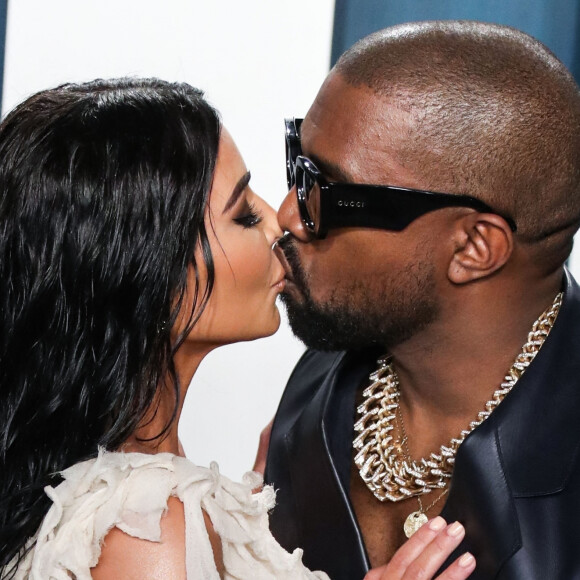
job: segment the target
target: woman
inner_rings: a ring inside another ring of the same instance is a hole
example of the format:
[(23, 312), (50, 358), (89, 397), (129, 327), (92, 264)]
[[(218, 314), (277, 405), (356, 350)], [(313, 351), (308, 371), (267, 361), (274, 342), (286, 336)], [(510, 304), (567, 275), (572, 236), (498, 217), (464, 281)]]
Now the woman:
[[(273, 211), (249, 187), (250, 176), (234, 143), (200, 92), (184, 84), (125, 79), (64, 86), (34, 95), (8, 115), (0, 127), (0, 413), (0, 578), (219, 578), (324, 578), (303, 568), (299, 552), (286, 554), (267, 530), (267, 512), (275, 501), (271, 488), (252, 495), (256, 477), (235, 485), (212, 468), (197, 467), (184, 458), (176, 430), (187, 387), (203, 357), (219, 345), (269, 335), (277, 329), (280, 318), (274, 301), (284, 285), (284, 272), (270, 248), (281, 234)], [(375, 572), (380, 578), (415, 578), (413, 568), (427, 559), (433, 572), (458, 541), (438, 519), (404, 547), (391, 567)], [(441, 579), (465, 578), (465, 569), (457, 565)]]

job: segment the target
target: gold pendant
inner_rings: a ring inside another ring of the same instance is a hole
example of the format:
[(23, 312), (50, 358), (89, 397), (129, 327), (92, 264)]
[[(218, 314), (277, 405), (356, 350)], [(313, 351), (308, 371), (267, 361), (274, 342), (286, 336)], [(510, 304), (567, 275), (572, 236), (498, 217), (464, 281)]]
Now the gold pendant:
[(428, 521), (428, 517), (421, 511), (417, 511), (410, 514), (406, 519), (404, 525), (404, 531), (407, 538), (409, 538), (421, 527)]

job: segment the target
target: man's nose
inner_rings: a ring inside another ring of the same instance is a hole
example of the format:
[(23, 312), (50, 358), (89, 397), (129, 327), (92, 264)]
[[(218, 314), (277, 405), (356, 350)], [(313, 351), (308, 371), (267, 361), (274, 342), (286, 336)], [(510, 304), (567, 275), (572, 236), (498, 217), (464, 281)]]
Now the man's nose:
[(278, 220), (281, 230), (290, 232), (293, 236), (303, 242), (307, 242), (311, 241), (312, 237), (306, 229), (300, 215), (297, 199), (296, 190), (296, 185), (288, 193), (278, 211)]

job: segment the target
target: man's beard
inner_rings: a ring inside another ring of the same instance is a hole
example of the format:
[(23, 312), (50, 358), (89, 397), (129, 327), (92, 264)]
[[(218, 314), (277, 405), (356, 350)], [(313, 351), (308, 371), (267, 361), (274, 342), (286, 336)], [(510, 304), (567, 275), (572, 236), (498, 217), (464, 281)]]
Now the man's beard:
[(308, 347), (323, 351), (346, 350), (359, 350), (375, 346), (382, 346), (386, 351), (406, 341), (434, 320), (439, 312), (436, 297), (433, 263), (427, 259), (411, 264), (394, 279), (392, 274), (386, 269), (365, 278), (345, 280), (343, 285), (334, 289), (324, 303), (317, 303), (312, 297), (308, 282), (299, 260), (294, 241), (286, 236), (279, 243), (292, 270), (293, 281), (302, 296), (300, 300), (285, 292), (281, 297), (286, 307), (291, 328), (295, 335)]

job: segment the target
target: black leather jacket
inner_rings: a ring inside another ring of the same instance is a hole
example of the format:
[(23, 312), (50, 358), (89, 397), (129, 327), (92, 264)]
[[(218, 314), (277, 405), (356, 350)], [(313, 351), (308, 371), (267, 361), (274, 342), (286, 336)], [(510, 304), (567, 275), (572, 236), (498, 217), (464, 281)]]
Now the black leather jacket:
[[(472, 580), (580, 580), (580, 289), (567, 272), (564, 285), (566, 294), (554, 327), (532, 364), (501, 404), (486, 421), (469, 435), (459, 449), (449, 494), (442, 515), (449, 521), (459, 520), (466, 526), (466, 537), (449, 561), (468, 549), (478, 558)], [(287, 549), (304, 548), (304, 562), (312, 569), (325, 570), (333, 580), (360, 580), (368, 570), (369, 563), (361, 533), (348, 496), (355, 391), (375, 367), (379, 352), (351, 353), (325, 353), (307, 351), (293, 372), (280, 404), (273, 428), (265, 477), (277, 490), (277, 505), (271, 516), (271, 527), (276, 538)]]

